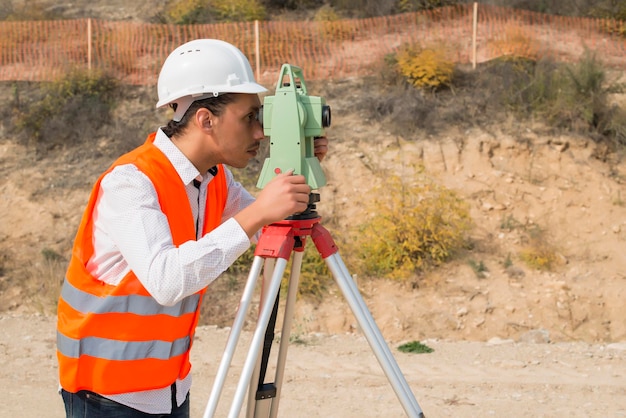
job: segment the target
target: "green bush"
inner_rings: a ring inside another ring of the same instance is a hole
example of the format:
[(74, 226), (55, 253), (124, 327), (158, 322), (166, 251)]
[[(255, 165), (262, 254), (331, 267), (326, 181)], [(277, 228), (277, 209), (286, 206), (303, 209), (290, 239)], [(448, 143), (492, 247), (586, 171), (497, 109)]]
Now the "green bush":
[(161, 14), (161, 19), (164, 23), (168, 23), (180, 25), (192, 24), (209, 23), (214, 20), (212, 9), (208, 3), (200, 0), (177, 0), (169, 2)]
[(274, 9), (302, 10), (305, 10), (314, 8), (319, 7), (319, 2), (316, 0), (263, 0), (263, 3), (266, 7)]
[[(91, 141), (99, 128), (111, 122), (111, 111), (118, 93), (118, 82), (110, 75), (97, 71), (76, 70), (68, 73), (56, 81), (51, 83), (42, 85), (41, 97), (32, 97), (27, 100), (17, 101), (15, 110), (17, 130), (27, 135), (27, 139), (34, 141), (37, 148), (45, 150), (66, 145), (72, 145), (82, 141)], [(15, 97), (19, 97), (18, 91)]]
[(363, 18), (388, 15), (394, 12), (396, 0), (330, 0), (328, 4), (337, 10), (350, 16), (351, 17)]
[(353, 240), (360, 260), (360, 269), (365, 276), (386, 276), (397, 279), (405, 279), (446, 262), (458, 251), (468, 246), (468, 234), (472, 226), (468, 204), (459, 198), (455, 192), (422, 178), (410, 184), (397, 176), (387, 176), (384, 184), (371, 194), (376, 197), (368, 208), (371, 215), (360, 228), (358, 236)]
[(0, 6), (0, 20), (15, 21), (30, 21), (53, 20), (63, 18), (60, 14), (54, 12), (53, 9), (41, 2), (35, 1), (24, 2), (20, 5), (16, 5), (10, 0), (3, 0)]
[(515, 110), (530, 116), (540, 117), (553, 126), (575, 132), (592, 134), (596, 138), (606, 138), (626, 146), (626, 117), (623, 110), (609, 102), (609, 93), (623, 90), (623, 86), (609, 81), (603, 65), (593, 52), (587, 50), (578, 62), (571, 64), (557, 64), (547, 60), (537, 61), (534, 66), (526, 67), (529, 71), (526, 81), (517, 84), (509, 97), (509, 102)]
[(458, 4), (459, 2), (455, 0), (398, 0), (396, 4), (396, 8), (399, 13), (403, 13), (420, 11), (425, 10), (431, 10), (442, 7), (452, 5)]

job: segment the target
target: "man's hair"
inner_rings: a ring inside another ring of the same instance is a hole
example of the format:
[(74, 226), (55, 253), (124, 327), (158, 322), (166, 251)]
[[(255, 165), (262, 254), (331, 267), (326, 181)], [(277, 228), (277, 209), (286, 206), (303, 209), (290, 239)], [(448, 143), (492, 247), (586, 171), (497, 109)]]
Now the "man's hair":
[[(219, 116), (227, 105), (235, 100), (235, 93), (225, 93), (217, 96), (199, 100), (193, 102), (183, 116), (180, 121), (170, 120), (166, 126), (161, 128), (166, 135), (171, 138), (180, 134), (185, 130), (198, 109), (205, 108), (212, 112), (214, 115)], [(176, 110), (176, 105), (175, 103), (171, 105), (174, 110)]]

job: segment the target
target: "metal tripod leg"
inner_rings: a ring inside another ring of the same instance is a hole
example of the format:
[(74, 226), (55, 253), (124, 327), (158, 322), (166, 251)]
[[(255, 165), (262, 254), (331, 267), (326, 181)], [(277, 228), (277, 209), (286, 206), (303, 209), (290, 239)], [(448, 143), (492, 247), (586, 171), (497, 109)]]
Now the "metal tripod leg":
[(272, 403), (272, 407), (270, 413), (270, 418), (277, 418), (278, 410), (278, 406), (282, 387), (287, 354), (287, 350), (289, 345), (297, 292), (302, 261), (304, 253), (297, 251), (293, 253), (292, 262), (292, 268), (289, 281), (289, 286), (284, 315), (284, 320), (281, 332), (281, 338), (275, 376), (275, 382), (277, 389), (276, 397)]
[(263, 257), (255, 256), (242, 297), (240, 302), (235, 320), (228, 337), (227, 344), (221, 360), (203, 418), (213, 418), (225, 381), (244, 323), (245, 317), (249, 309), (254, 290), (263, 265)]
[[(250, 299), (262, 268), (263, 258), (256, 256), (238, 309), (234, 324), (229, 335), (224, 353), (218, 370), (213, 388), (203, 418), (210, 418), (214, 416), (224, 384), (228, 370), (230, 366), (250, 303)], [(264, 333), (267, 327), (274, 304), (268, 302), (262, 305), (258, 321), (235, 395), (228, 417), (233, 418), (237, 417), (240, 413), (247, 388), (254, 370), (255, 364), (262, 347)], [(267, 291), (267, 302), (276, 300), (282, 277), (287, 263), (286, 259), (278, 259), (274, 268)]]
[(392, 354), (384, 340), (381, 334), (352, 279), (339, 255), (336, 253), (325, 259), (326, 263), (343, 293), (357, 320), (369, 344), (377, 358), (405, 411), (409, 417), (423, 418), (423, 413), (411, 391)]
[[(260, 358), (257, 361), (257, 369), (251, 378), (248, 394), (248, 406), (246, 418), (276, 418), (278, 415), (278, 410), (290, 337), (293, 317), (293, 312), (295, 308), (296, 297), (303, 256), (303, 251), (293, 251), (292, 262), (288, 284), (288, 293), (284, 310), (284, 317), (282, 326), (281, 335), (274, 375), (274, 383), (264, 383), (265, 370), (258, 370), (267, 367), (267, 362), (263, 365)], [(264, 299), (262, 303), (272, 302)], [(263, 353), (264, 356), (270, 354), (269, 353)], [(276, 309), (277, 299), (274, 306)]]
[(280, 286), (283, 274), (286, 268), (287, 260), (282, 258), (278, 258), (271, 278), (271, 282), (266, 296), (267, 300), (261, 308), (258, 321), (246, 359), (229, 413), (228, 418), (236, 418), (239, 414), (241, 410), (244, 398), (254, 370), (258, 356), (261, 351), (264, 335), (268, 325), (273, 307), (273, 303), (266, 302), (276, 300)]
[[(239, 414), (245, 395), (246, 388), (250, 381), (263, 341), (263, 337), (267, 328), (273, 309), (272, 301), (276, 301), (282, 277), (296, 241), (294, 237), (294, 229), (291, 222), (278, 223), (265, 227), (255, 251), (255, 256), (245, 289), (227, 343), (206, 408), (204, 418), (213, 418), (236, 347), (244, 322), (245, 317), (250, 307), (250, 301), (265, 259), (271, 267), (271, 277), (265, 272), (263, 295), (267, 302), (261, 305), (257, 324), (230, 411), (228, 416), (234, 418)], [(315, 220), (309, 220), (304, 226), (311, 224)]]
[(325, 261), (335, 280), (345, 297), (367, 340), (408, 416), (412, 418), (424, 418), (423, 413), (384, 339), (349, 272), (338, 253), (335, 243), (327, 230), (319, 224), (315, 224), (311, 235), (318, 251)]
[[(266, 368), (270, 350), (274, 336), (273, 332), (275, 325), (278, 307), (277, 301), (274, 301), (274, 306), (267, 329), (265, 333), (265, 339), (262, 353), (258, 356), (256, 366), (253, 372), (250, 385), (248, 389), (248, 400), (255, 399), (258, 391), (262, 390), (258, 385), (254, 385), (253, 382), (261, 382), (264, 378), (265, 372), (261, 370)], [(275, 265), (275, 259), (271, 258), (266, 258), (263, 273), (264, 277), (259, 306), (259, 313), (263, 308), (264, 304), (272, 301), (267, 301), (265, 295), (267, 295), (271, 281), (271, 277), (274, 271)], [(255, 409), (250, 407), (250, 402), (249, 400), (246, 418), (254, 418), (255, 414)]]

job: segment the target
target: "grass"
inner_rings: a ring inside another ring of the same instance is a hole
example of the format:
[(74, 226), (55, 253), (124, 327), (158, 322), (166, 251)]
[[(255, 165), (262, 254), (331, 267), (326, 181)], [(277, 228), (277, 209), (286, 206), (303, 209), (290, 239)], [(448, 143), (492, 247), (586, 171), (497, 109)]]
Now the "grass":
[(474, 272), (476, 276), (476, 277), (481, 279), (486, 278), (486, 274), (484, 273), (488, 272), (488, 270), (483, 261), (477, 261), (473, 259), (469, 259), (468, 263)]
[(412, 341), (398, 346), (398, 350), (405, 353), (416, 354), (430, 353), (434, 352), (434, 349), (418, 341)]

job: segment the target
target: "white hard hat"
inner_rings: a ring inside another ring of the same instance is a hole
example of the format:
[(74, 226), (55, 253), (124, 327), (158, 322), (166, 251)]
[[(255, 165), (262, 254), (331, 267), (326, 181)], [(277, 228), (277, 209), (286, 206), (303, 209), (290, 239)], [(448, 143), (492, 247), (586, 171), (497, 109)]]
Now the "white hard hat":
[(166, 59), (161, 69), (158, 80), (158, 101), (155, 107), (159, 108), (174, 103), (178, 104), (172, 120), (180, 121), (189, 107), (194, 101), (218, 95), (222, 93), (241, 93), (258, 94), (268, 90), (256, 83), (250, 63), (244, 54), (236, 47), (224, 41), (213, 39), (198, 39), (186, 43), (176, 48)]

